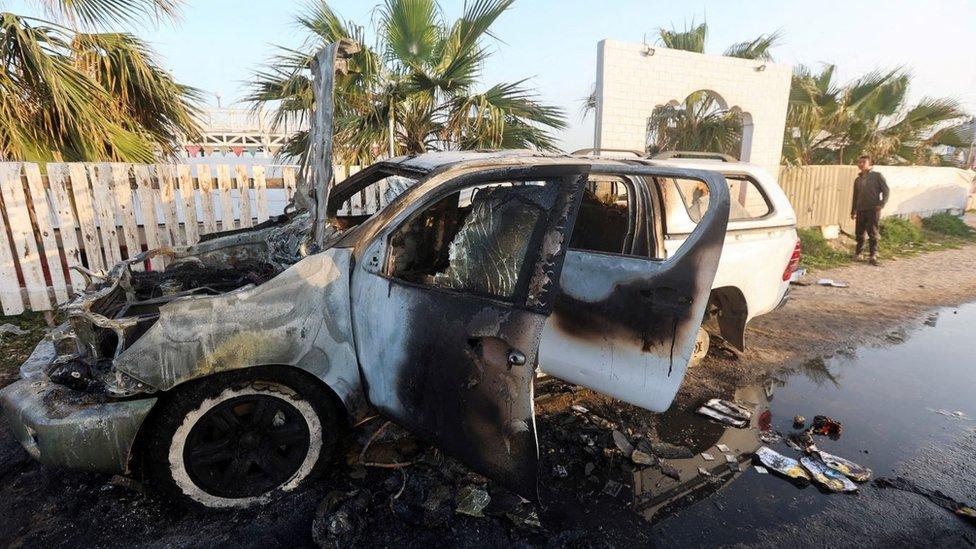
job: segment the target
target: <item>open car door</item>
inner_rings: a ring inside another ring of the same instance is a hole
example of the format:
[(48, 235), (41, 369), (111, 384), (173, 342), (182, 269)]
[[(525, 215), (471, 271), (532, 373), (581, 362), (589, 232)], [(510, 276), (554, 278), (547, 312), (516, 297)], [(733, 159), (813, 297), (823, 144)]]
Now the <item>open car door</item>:
[(368, 400), (387, 417), (479, 471), (527, 497), (535, 498), (538, 454), (533, 405), (533, 386), (539, 340), (557, 288), (564, 252), (586, 178), (587, 165), (482, 169), (445, 182), (439, 175), (409, 190), (390, 215), (392, 219), (357, 250), (359, 266), (353, 272), (353, 318), (358, 355)]
[[(554, 312), (548, 320), (540, 348), (540, 368), (548, 374), (653, 411), (664, 411), (669, 407), (683, 379), (710, 294), (725, 238), (729, 207), (729, 191), (724, 177), (716, 172), (634, 165), (630, 167), (594, 166), (592, 172), (626, 176), (643, 183), (651, 193), (658, 193), (655, 178), (679, 178), (703, 181), (709, 192), (708, 208), (693, 232), (676, 253), (665, 260), (627, 255), (569, 250), (562, 273), (560, 294), (556, 298)], [(648, 211), (652, 225), (661, 214), (660, 206)]]

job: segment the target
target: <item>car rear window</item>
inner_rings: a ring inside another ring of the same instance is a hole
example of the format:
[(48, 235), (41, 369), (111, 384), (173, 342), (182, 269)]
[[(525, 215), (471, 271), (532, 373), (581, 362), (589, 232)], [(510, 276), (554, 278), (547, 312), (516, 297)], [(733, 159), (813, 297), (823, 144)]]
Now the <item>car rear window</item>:
[[(730, 195), (730, 204), (729, 221), (738, 221), (762, 218), (770, 213), (772, 209), (768, 199), (758, 184), (748, 176), (733, 174), (724, 175), (728, 183)], [(689, 216), (694, 222), (698, 222), (708, 207), (709, 192), (706, 185), (702, 181), (686, 179), (674, 179), (675, 185)]]

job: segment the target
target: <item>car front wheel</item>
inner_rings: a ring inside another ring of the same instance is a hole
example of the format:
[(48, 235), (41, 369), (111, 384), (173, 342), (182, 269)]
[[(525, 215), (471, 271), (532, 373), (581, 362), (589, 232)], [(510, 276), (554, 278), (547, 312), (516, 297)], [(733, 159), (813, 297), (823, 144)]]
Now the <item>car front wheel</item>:
[(155, 415), (147, 446), (146, 463), (150, 480), (171, 496), (211, 508), (237, 508), (263, 504), (281, 494), (294, 491), (319, 473), (332, 456), (337, 438), (337, 424), (335, 408), (322, 389), (301, 380), (247, 379), (224, 382), (218, 377), (189, 387), (172, 396)]

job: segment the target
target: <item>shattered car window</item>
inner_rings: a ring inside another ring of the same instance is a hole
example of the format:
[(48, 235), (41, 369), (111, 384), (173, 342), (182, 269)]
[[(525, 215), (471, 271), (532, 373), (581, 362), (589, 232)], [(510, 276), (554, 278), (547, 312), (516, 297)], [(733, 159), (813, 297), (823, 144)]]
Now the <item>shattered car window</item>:
[(527, 183), (494, 185), (466, 189), (443, 198), (416, 216), (395, 232), (391, 240), (390, 273), (393, 277), (420, 284), (506, 299), (513, 297), (526, 260), (529, 244), (540, 223), (546, 219), (555, 197), (557, 186), (534, 182)]
[[(731, 199), (730, 204), (729, 221), (737, 221), (760, 218), (771, 212), (771, 206), (767, 198), (756, 183), (747, 177), (727, 173), (725, 177), (728, 183)], [(702, 181), (685, 179), (673, 179), (675, 185), (678, 190), (690, 218), (697, 224), (708, 208), (708, 191), (706, 186)]]

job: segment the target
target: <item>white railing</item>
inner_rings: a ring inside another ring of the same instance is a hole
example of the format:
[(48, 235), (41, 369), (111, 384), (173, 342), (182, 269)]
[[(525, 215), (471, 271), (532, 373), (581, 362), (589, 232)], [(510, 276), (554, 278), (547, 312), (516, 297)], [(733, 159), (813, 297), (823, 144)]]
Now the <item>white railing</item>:
[[(197, 165), (98, 163), (50, 163), (46, 165), (16, 162), (0, 162), (0, 303), (4, 315), (17, 315), (25, 310), (50, 311), (68, 299), (72, 291), (83, 287), (83, 278), (71, 266), (80, 265), (97, 272), (148, 249), (198, 243), (202, 234), (249, 227), (279, 213), (295, 192), (297, 167), (235, 164)], [(339, 213), (362, 213), (379, 208), (362, 192), (343, 205)], [(358, 167), (335, 166), (336, 183), (357, 172)], [(165, 266), (164, 257), (152, 258), (146, 268), (159, 269)], [(279, 178), (266, 177), (272, 170)]]

